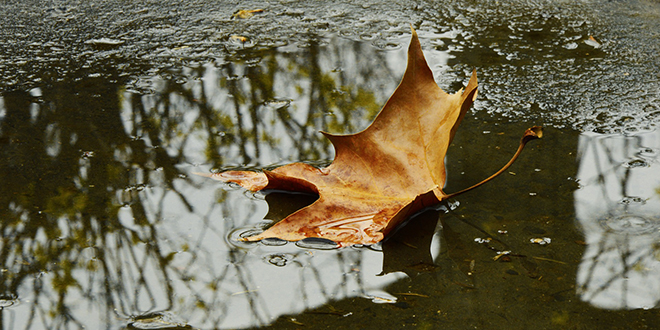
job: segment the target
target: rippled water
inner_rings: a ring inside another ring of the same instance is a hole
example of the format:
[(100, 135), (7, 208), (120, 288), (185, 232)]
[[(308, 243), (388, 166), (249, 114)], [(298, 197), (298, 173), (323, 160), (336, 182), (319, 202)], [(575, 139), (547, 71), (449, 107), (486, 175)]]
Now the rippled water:
[[(0, 26), (0, 214), (3, 236), (0, 251), (0, 326), (7, 329), (196, 329), (270, 327), (391, 328), (508, 328), (645, 328), (657, 323), (660, 215), (658, 53), (660, 5), (656, 2), (526, 1), (418, 3), (352, 2), (242, 2), (237, 4), (193, 0), (185, 3), (105, 1), (2, 2)], [(314, 201), (314, 196), (276, 192), (256, 194), (197, 175), (229, 169), (262, 169), (297, 161), (323, 166), (332, 161), (333, 148), (318, 130), (347, 134), (365, 128), (395, 88), (403, 72), (410, 24), (415, 27), (440, 87), (451, 93), (461, 88), (476, 67), (480, 83), (478, 99), (449, 150), (447, 192), (460, 190), (494, 173), (512, 154), (525, 127), (542, 123), (546, 128), (544, 139), (530, 144), (516, 164), (500, 178), (437, 209), (419, 214), (382, 244), (339, 249), (324, 241), (246, 243), (238, 239)], [(247, 19), (233, 16), (241, 9), (264, 9)]]

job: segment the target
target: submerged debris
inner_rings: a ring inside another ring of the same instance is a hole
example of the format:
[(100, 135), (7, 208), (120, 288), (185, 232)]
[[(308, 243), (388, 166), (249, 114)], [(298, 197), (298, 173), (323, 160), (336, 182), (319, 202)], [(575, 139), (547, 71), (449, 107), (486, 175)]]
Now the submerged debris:
[(534, 238), (530, 239), (530, 242), (534, 244), (545, 245), (550, 244), (551, 242), (551, 238), (545, 237), (541, 238)]

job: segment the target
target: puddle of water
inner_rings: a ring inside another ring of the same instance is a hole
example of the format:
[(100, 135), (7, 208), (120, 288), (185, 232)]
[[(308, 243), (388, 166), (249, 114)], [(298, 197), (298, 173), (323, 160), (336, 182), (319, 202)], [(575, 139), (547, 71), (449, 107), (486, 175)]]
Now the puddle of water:
[(658, 272), (660, 265), (658, 246), (660, 239), (660, 176), (658, 151), (660, 147), (660, 131), (654, 131), (627, 136), (606, 136), (585, 133), (580, 139), (580, 164), (577, 178), (582, 186), (575, 194), (575, 206), (578, 223), (584, 230), (587, 247), (578, 271), (578, 293), (583, 300), (602, 308), (621, 309), (654, 308), (660, 301)]
[[(627, 311), (657, 306), (655, 286), (657, 269), (657, 176), (658, 134), (651, 129), (658, 123), (657, 58), (657, 35), (630, 34), (628, 23), (634, 21), (641, 31), (657, 31), (657, 7), (622, 9), (617, 4), (598, 5), (525, 2), (418, 4), (399, 9), (380, 2), (356, 4), (339, 2), (328, 15), (327, 6), (278, 3), (251, 21), (230, 18), (236, 8), (201, 9), (207, 1), (192, 2), (185, 8), (144, 8), (122, 2), (123, 17), (81, 4), (38, 10), (3, 3), (1, 8), (21, 21), (2, 21), (0, 38), (15, 40), (19, 25), (39, 30), (28, 22), (42, 14), (60, 35), (45, 41), (36, 32), (24, 36), (31, 44), (3, 42), (0, 48), (3, 93), (0, 99), (0, 194), (2, 226), (0, 327), (48, 330), (58, 325), (94, 328), (195, 328), (280, 327), (329, 325), (338, 328), (430, 327), (527, 328), (573, 325), (595, 328), (606, 322), (618, 326), (656, 324), (658, 311)], [(531, 144), (513, 168), (492, 183), (452, 201), (451, 211), (422, 212), (380, 245), (337, 249), (327, 242), (239, 242), (238, 237), (261, 228), (314, 199), (303, 195), (254, 194), (195, 175), (229, 169), (262, 169), (301, 160), (320, 167), (332, 160), (332, 146), (317, 132), (350, 133), (365, 128), (395, 87), (404, 68), (409, 20), (413, 22), (440, 85), (450, 93), (459, 89), (476, 66), (481, 84), (475, 110), (466, 117), (447, 158), (448, 192), (467, 187), (496, 171), (510, 157), (523, 130), (534, 123), (548, 126), (544, 139)], [(78, 19), (84, 13), (99, 13), (99, 22)], [(569, 127), (618, 135), (581, 134)], [(598, 48), (588, 35), (598, 37)]]

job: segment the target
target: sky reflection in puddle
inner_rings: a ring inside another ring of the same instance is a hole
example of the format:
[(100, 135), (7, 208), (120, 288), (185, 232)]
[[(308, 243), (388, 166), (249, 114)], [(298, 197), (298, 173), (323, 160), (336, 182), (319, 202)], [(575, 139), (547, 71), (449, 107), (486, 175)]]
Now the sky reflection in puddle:
[(654, 308), (660, 301), (660, 159), (657, 154), (660, 149), (660, 130), (629, 135), (604, 136), (595, 134), (583, 134), (579, 141), (580, 164), (577, 178), (582, 187), (575, 192), (576, 217), (585, 234), (587, 247), (578, 271), (578, 293), (582, 299), (601, 308), (618, 309)]
[[(296, 40), (276, 46), (236, 47), (198, 61), (181, 61), (185, 36), (153, 47), (170, 50), (143, 53), (154, 58), (167, 53), (160, 65), (139, 70), (117, 70), (138, 63), (88, 62), (91, 72), (44, 67), (29, 85), (41, 87), (0, 96), (0, 136), (3, 200), (2, 326), (43, 330), (81, 324), (89, 328), (123, 328), (137, 320), (191, 325), (202, 329), (262, 326), (295, 313), (298, 321), (313, 314), (319, 306), (341, 320), (371, 322), (364, 327), (398, 324), (487, 326), (538, 328), (538, 324), (559, 326), (571, 316), (587, 328), (600, 315), (634, 319), (630, 314), (599, 314), (601, 310), (574, 303), (576, 281), (580, 298), (598, 308), (625, 309), (654, 307), (660, 298), (658, 284), (658, 132), (611, 136), (585, 134), (581, 136), (578, 179), (583, 186), (574, 193), (564, 178), (575, 175), (574, 153), (578, 133), (563, 126), (630, 133), (658, 121), (655, 67), (653, 46), (643, 33), (632, 32), (648, 49), (629, 41), (611, 42), (597, 52), (582, 43), (595, 30), (606, 40), (635, 31), (623, 23), (612, 31), (590, 21), (612, 21), (589, 9), (510, 2), (507, 6), (522, 6), (514, 17), (505, 3), (485, 3), (486, 11), (458, 2), (443, 12), (444, 3), (430, 3), (418, 10), (418, 32), (440, 85), (451, 93), (459, 89), (476, 66), (482, 83), (474, 112), (469, 115), (449, 159), (451, 180), (463, 187), (501, 156), (507, 142), (517, 143), (518, 126), (542, 120), (555, 126), (543, 141), (528, 149), (507, 178), (461, 198), (461, 206), (438, 226), (438, 217), (408, 223), (401, 231), (418, 226), (410, 240), (391, 240), (380, 248), (313, 249), (283, 242), (238, 243), (233, 235), (266, 224), (268, 196), (248, 193), (193, 174), (232, 168), (257, 169), (303, 160), (318, 166), (329, 163), (333, 149), (317, 130), (346, 133), (364, 128), (393, 91), (404, 68), (408, 24), (360, 26), (384, 35), (368, 42), (354, 34), (360, 29), (347, 24), (352, 40), (289, 26)], [(656, 27), (653, 10), (645, 20), (630, 8), (623, 16), (616, 6), (615, 16)], [(577, 243), (572, 205), (586, 237), (587, 252)], [(233, 20), (257, 32), (254, 22)], [(491, 244), (476, 244), (475, 238), (494, 238)], [(561, 44), (579, 42), (578, 48), (561, 48)], [(612, 100), (624, 99), (624, 113)], [(19, 66), (15, 69), (32, 75), (37, 73)], [(13, 67), (11, 59), (0, 64)], [(652, 319), (643, 314), (637, 321)]]

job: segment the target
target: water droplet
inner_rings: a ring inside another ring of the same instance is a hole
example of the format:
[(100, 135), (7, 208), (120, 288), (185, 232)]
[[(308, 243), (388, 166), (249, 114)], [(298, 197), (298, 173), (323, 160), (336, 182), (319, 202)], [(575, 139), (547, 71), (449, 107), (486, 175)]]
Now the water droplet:
[(645, 160), (641, 159), (634, 159), (627, 162), (623, 163), (623, 166), (629, 168), (633, 168), (648, 167), (649, 165)]
[(116, 39), (105, 38), (102, 38), (98, 39), (91, 39), (84, 42), (89, 45), (94, 46), (100, 49), (108, 49), (119, 46), (124, 44), (124, 41)]
[(646, 233), (658, 228), (659, 223), (644, 216), (631, 214), (626, 214), (607, 218), (600, 221), (602, 226), (611, 231), (624, 234), (641, 234)]
[(638, 152), (637, 156), (649, 159), (654, 159), (658, 157), (658, 150), (651, 148), (643, 148)]
[(266, 238), (262, 240), (261, 239), (261, 243), (267, 246), (282, 246), (287, 244), (289, 242), (288, 241), (277, 238)]
[(319, 238), (306, 238), (295, 243), (297, 247), (303, 248), (310, 249), (327, 250), (336, 249), (340, 246), (338, 244), (330, 240)]
[(366, 248), (370, 250), (378, 252), (382, 252), (383, 251), (382, 246), (382, 241), (375, 244), (367, 245)]
[(240, 238), (245, 238), (249, 237), (262, 233), (263, 231), (259, 229), (247, 229), (249, 230), (242, 231), (239, 235)]
[(625, 196), (618, 202), (621, 204), (627, 205), (634, 204), (642, 204), (642, 205), (646, 203), (646, 200), (640, 197), (632, 196)]
[(380, 49), (385, 50), (396, 50), (402, 48), (402, 46), (396, 43), (389, 41), (385, 39), (375, 39), (372, 43), (374, 46)]
[(4, 308), (12, 306), (19, 303), (18, 297), (16, 295), (12, 294), (3, 294), (1, 295), (0, 296), (0, 310)]
[(286, 266), (290, 259), (293, 259), (293, 256), (284, 254), (270, 254), (272, 255), (268, 255), (264, 258), (268, 263), (278, 267), (282, 267)]
[(256, 242), (252, 242), (244, 241), (245, 238), (256, 235), (264, 231), (258, 228), (250, 227), (243, 227), (241, 228), (237, 228), (231, 231), (227, 236), (227, 242), (233, 246), (246, 248), (255, 246)]
[(290, 106), (292, 100), (288, 99), (272, 99), (270, 100), (264, 101), (264, 105), (271, 108), (275, 109), (279, 109)]

